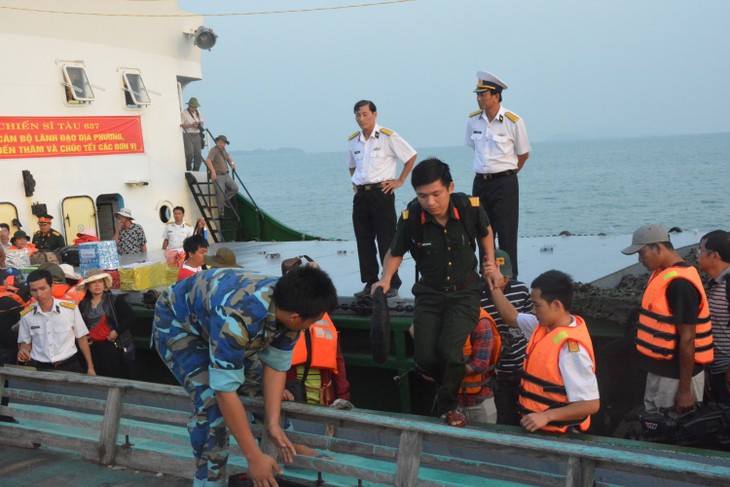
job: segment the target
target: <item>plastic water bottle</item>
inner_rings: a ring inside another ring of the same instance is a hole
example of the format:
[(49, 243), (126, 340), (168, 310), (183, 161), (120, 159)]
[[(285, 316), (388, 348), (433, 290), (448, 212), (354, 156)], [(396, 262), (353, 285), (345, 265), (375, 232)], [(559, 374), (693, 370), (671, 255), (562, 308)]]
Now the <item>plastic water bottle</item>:
[(205, 240), (208, 240), (208, 231), (207, 227), (204, 227), (203, 230), (203, 236)]

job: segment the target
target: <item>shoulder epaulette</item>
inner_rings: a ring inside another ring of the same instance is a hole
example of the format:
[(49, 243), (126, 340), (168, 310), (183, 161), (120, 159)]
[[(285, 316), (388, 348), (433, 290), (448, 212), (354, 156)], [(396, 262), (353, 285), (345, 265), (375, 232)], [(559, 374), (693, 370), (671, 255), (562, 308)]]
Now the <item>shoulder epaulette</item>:
[(579, 352), (580, 348), (578, 341), (577, 341), (573, 339), (569, 339), (567, 340), (568, 348), (569, 352), (574, 353), (575, 353)]
[(192, 225), (186, 222), (184, 222), (184, 226), (191, 227), (192, 227)]
[(358, 131), (356, 131), (348, 137), (348, 140), (351, 140), (358, 136), (361, 133)]
[(20, 315), (21, 317), (27, 314), (33, 310), (35, 306), (33, 305), (29, 305), (31, 306), (28, 306), (24, 309), (21, 311)]
[(470, 201), (472, 207), (477, 207), (480, 205), (480, 201), (479, 197), (469, 197), (469, 201)]
[(474, 111), (469, 114), (469, 118), (476, 116), (482, 113), (482, 110), (476, 110), (478, 111)]
[(409, 217), (409, 211), (410, 210), (406, 209), (402, 211), (401, 215), (403, 220), (407, 220)]
[(505, 116), (509, 119), (514, 123), (517, 123), (520, 119), (518, 116), (513, 113), (509, 112), (505, 112)]
[(61, 236), (59, 232), (55, 231), (54, 232), (53, 230), (52, 235), (57, 236)]
[(60, 306), (70, 309), (74, 309), (76, 308), (76, 304), (72, 302), (68, 301), (61, 301), (59, 302)]
[(392, 136), (394, 132), (392, 130), (385, 128), (380, 127), (380, 133), (382, 133), (389, 136)]
[(32, 235), (36, 236), (40, 236), (41, 234), (39, 229), (38, 231), (37, 231)]

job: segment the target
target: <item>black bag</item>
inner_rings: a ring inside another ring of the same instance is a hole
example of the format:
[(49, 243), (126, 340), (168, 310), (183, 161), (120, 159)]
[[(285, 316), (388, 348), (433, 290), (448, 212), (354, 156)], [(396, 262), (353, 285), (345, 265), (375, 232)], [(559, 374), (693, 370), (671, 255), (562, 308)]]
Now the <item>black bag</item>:
[(123, 358), (125, 365), (131, 366), (136, 359), (136, 350), (133, 338), (129, 330), (126, 330), (120, 334), (115, 343), (118, 348), (122, 350), (123, 354)]
[(80, 265), (79, 249), (74, 246), (65, 246), (61, 248), (54, 251), (61, 262), (76, 267)]
[(307, 328), (299, 339), (304, 339), (307, 350), (307, 360), (304, 364), (302, 379), (290, 380), (286, 382), (285, 387), (294, 397), (294, 401), (303, 403), (307, 403), (307, 399), (305, 382), (308, 376), (311, 364), (312, 346), (311, 334)]
[(285, 385), (285, 389), (289, 391), (293, 396), (296, 402), (306, 403), (306, 391), (304, 381), (298, 379), (294, 380), (287, 381)]

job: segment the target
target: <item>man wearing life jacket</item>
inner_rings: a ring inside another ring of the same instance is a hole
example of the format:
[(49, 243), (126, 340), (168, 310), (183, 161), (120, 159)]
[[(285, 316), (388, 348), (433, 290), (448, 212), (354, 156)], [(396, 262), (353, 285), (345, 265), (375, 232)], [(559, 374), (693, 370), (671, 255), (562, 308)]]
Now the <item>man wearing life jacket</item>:
[(531, 294), (534, 314), (519, 313), (504, 295), (497, 282), (490, 278), (489, 282), (493, 301), (505, 323), (520, 328), (529, 340), (520, 389), (518, 409), (522, 415), (521, 425), (529, 431), (541, 431), (562, 433), (569, 431), (586, 431), (590, 425), (590, 416), (599, 410), (600, 403), (592, 342), (584, 320), (570, 312), (573, 302), (573, 282), (571, 276), (556, 270), (551, 270), (540, 275), (533, 281)]
[(711, 279), (708, 284), (707, 295), (711, 317), (714, 351), (714, 359), (708, 366), (706, 378), (710, 383), (710, 394), (714, 400), (730, 406), (730, 231), (716, 230), (705, 235), (701, 238), (698, 255), (698, 264), (700, 269), (708, 274)]
[(303, 386), (300, 390), (305, 394), (306, 398), (296, 398), (290, 390), (285, 391), (284, 400), (304, 399), (308, 404), (332, 405), (337, 399), (350, 402), (350, 385), (347, 379), (344, 359), (339, 343), (339, 334), (327, 312), (321, 319), (316, 322), (309, 328), (303, 331), (293, 350), (292, 366), (287, 373), (287, 385), (299, 381)]
[[(16, 294), (4, 290), (0, 290), (0, 365), (13, 365), (17, 364), (18, 343), (18, 323), (20, 319), (20, 313), (25, 307), (24, 301)], [(0, 415), (0, 422), (17, 423), (18, 421), (10, 416), (4, 415)], [(1, 406), (9, 406), (9, 399), (7, 396), (3, 396), (0, 402)], [(7, 379), (4, 383), (5, 390), (8, 390), (8, 382)]]
[(462, 427), (466, 425), (466, 418), (458, 408), (458, 393), (464, 374), (466, 362), (462, 347), (478, 321), (481, 284), (475, 252), (478, 245), (490, 261), (494, 261), (494, 243), (486, 213), (476, 198), (472, 199), (462, 193), (454, 193), (454, 185), (448, 165), (434, 158), (422, 161), (414, 168), (411, 181), (418, 197), (402, 214), (398, 222), (394, 239), (386, 255), (381, 279), (373, 285), (373, 291), (379, 286), (387, 293), (393, 276), (403, 261), (406, 252), (411, 252), (421, 277), (411, 290), (415, 298), (413, 317), (415, 333), (415, 359), (420, 368), (439, 385), (437, 395), (438, 414), (451, 426)]
[(638, 253), (638, 261), (652, 273), (643, 296), (637, 325), (636, 348), (647, 371), (644, 405), (647, 410), (675, 407), (680, 414), (692, 410), (696, 402), (702, 400), (704, 384), (703, 365), (711, 362), (713, 358), (713, 346), (708, 302), (697, 270), (685, 262), (674, 249), (666, 229), (656, 224), (647, 224), (634, 231), (631, 245), (621, 251), (627, 255)]
[(17, 230), (14, 234), (11, 240), (12, 245), (7, 249), (8, 251), (17, 250), (25, 250), (29, 255), (33, 255), (38, 250), (35, 245), (29, 242), (29, 238), (27, 234), (22, 230)]
[(470, 421), (483, 423), (496, 424), (497, 414), (492, 386), (492, 381), (495, 375), (495, 367), (498, 360), (501, 346), (501, 340), (496, 324), (493, 319), (484, 309), (480, 309), (480, 314), (478, 324), (467, 339), (464, 348), (464, 355), (466, 359), (465, 372), (459, 392), (459, 408)]

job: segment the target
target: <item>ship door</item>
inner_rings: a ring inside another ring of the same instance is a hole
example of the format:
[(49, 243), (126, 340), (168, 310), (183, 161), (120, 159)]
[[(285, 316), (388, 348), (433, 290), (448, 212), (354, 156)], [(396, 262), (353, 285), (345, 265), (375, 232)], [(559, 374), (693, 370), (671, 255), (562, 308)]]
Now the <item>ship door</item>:
[(7, 202), (0, 202), (0, 223), (7, 223), (10, 227), (10, 232), (11, 238), (15, 231), (20, 230), (20, 223), (18, 217), (17, 209), (13, 203)]
[(102, 194), (97, 197), (96, 205), (98, 213), (98, 237), (102, 240), (112, 240), (115, 234), (116, 222), (114, 215), (115, 212), (124, 207), (123, 197), (119, 194)]
[(96, 230), (96, 211), (93, 199), (88, 196), (74, 196), (65, 198), (62, 202), (62, 211), (67, 244), (72, 243), (78, 233), (79, 233), (86, 227), (90, 227)]

